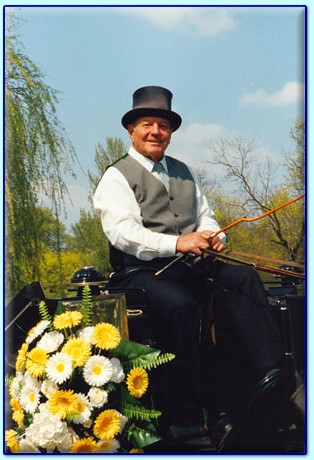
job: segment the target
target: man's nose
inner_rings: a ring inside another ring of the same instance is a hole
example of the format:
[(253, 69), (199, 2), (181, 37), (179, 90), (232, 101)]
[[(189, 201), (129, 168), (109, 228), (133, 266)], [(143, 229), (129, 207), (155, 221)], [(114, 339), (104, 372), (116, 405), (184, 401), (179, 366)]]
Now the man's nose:
[(160, 132), (160, 128), (158, 123), (156, 122), (157, 123), (153, 123), (152, 126), (151, 133), (155, 134), (159, 134)]

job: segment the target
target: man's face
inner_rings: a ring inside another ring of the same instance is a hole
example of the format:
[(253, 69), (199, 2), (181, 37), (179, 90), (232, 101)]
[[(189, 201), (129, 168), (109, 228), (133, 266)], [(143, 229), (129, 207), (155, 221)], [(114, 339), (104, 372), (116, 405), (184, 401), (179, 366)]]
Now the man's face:
[(170, 142), (172, 131), (169, 121), (165, 118), (153, 117), (143, 117), (136, 120), (134, 124), (128, 126), (128, 130), (134, 149), (138, 152), (154, 161), (159, 161), (163, 156), (166, 149)]

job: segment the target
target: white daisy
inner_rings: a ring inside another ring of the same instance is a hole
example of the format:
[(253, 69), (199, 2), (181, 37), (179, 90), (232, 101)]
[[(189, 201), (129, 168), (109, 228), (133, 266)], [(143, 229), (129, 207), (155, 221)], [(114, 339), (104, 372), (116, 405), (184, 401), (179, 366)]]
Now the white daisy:
[(84, 378), (87, 383), (92, 386), (96, 386), (98, 387), (103, 385), (108, 382), (111, 378), (113, 372), (113, 368), (111, 363), (109, 359), (105, 357), (93, 355), (87, 361), (84, 366), (83, 371)]
[(28, 332), (28, 336), (25, 341), (28, 345), (29, 344), (35, 339), (41, 335), (44, 331), (50, 324), (50, 321), (46, 320), (42, 320)]
[(46, 365), (46, 372), (49, 379), (56, 384), (60, 384), (67, 380), (71, 376), (72, 372), (73, 362), (72, 358), (66, 353), (59, 352), (49, 358)]
[(79, 412), (71, 418), (73, 422), (74, 423), (79, 424), (83, 424), (87, 423), (90, 418), (91, 414), (91, 408), (89, 400), (85, 394), (81, 393), (76, 393), (79, 403)]
[(114, 439), (108, 439), (110, 440), (99, 441), (97, 444), (97, 452), (102, 452), (113, 453), (117, 452), (120, 447), (120, 444), (118, 440)]
[(57, 331), (52, 331), (54, 332), (48, 332), (44, 334), (42, 338), (38, 341), (37, 346), (38, 347), (44, 350), (48, 353), (52, 353), (56, 351), (63, 342), (64, 338), (63, 334)]
[(122, 366), (120, 360), (116, 358), (112, 358), (111, 361), (111, 363), (113, 367), (113, 373), (111, 378), (111, 382), (112, 381), (118, 384), (125, 380), (125, 376), (124, 371)]
[(45, 379), (42, 383), (41, 388), (41, 392), (48, 398), (59, 389), (58, 385), (48, 379)]
[(90, 402), (90, 404), (94, 407), (100, 408), (108, 402), (108, 394), (106, 391), (96, 387), (93, 387), (89, 390), (88, 395)]
[(24, 384), (24, 380), (23, 373), (19, 372), (17, 372), (10, 385), (10, 393), (11, 397), (14, 397), (18, 399), (21, 389)]
[(37, 408), (39, 403), (40, 395), (39, 391), (36, 387), (27, 385), (26, 385), (22, 388), (19, 400), (21, 405), (26, 412), (33, 413), (35, 412)]
[(79, 330), (77, 334), (79, 338), (80, 338), (89, 343), (92, 343), (92, 337), (94, 328), (93, 326), (89, 326), (84, 328), (83, 328)]

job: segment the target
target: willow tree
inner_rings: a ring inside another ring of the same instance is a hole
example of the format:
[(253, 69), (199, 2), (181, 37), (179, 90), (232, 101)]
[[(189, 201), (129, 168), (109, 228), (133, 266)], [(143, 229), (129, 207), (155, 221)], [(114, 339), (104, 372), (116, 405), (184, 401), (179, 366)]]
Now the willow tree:
[[(66, 171), (72, 173), (70, 166), (76, 157), (74, 149), (57, 115), (58, 92), (46, 84), (43, 72), (25, 53), (19, 38), (14, 33), (15, 27), (11, 18), (6, 18), (5, 55), (5, 193), (6, 239), (6, 288), (9, 297), (15, 293), (25, 284), (40, 279), (40, 261), (42, 249), (38, 219), (38, 206), (40, 197), (43, 193), (49, 198), (54, 216), (58, 221), (63, 204), (64, 195), (67, 191), (63, 175)], [(62, 276), (62, 268), (59, 275)]]

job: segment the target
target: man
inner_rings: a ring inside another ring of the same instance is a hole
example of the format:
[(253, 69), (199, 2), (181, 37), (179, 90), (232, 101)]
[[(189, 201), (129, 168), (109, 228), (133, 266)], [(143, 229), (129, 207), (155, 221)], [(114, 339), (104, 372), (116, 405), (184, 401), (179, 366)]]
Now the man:
[[(110, 257), (114, 271), (109, 285), (124, 288), (140, 287), (147, 292), (148, 310), (157, 344), (162, 350), (175, 353), (176, 357), (170, 373), (168, 411), (171, 424), (182, 423), (182, 407), (196, 403), (210, 411), (209, 423), (214, 442), (220, 446), (233, 424), (226, 410), (241, 421), (243, 410), (248, 407), (247, 391), (259, 382), (270, 382), (274, 388), (281, 379), (283, 359), (279, 328), (257, 273), (251, 268), (226, 264), (203, 255), (205, 250), (210, 249), (219, 253), (225, 249), (225, 234), (214, 235), (219, 226), (196, 177), (187, 165), (165, 154), (172, 135), (181, 125), (181, 117), (171, 109), (172, 92), (156, 85), (139, 88), (133, 95), (133, 108), (122, 117), (122, 124), (128, 131), (132, 143), (129, 153), (106, 170), (94, 194), (94, 208), (100, 212), (103, 229), (110, 242)], [(211, 339), (206, 319), (207, 314), (208, 292), (215, 297), (214, 311), (216, 334), (216, 346)], [(176, 261), (178, 254), (188, 256)]]

